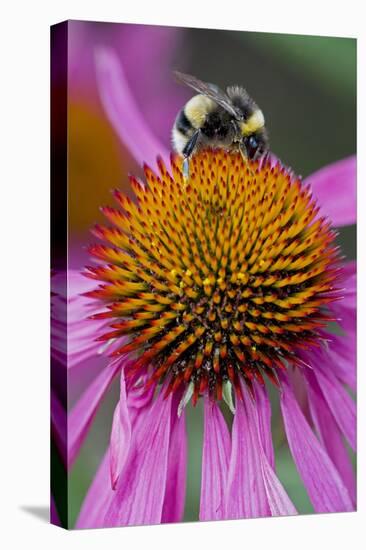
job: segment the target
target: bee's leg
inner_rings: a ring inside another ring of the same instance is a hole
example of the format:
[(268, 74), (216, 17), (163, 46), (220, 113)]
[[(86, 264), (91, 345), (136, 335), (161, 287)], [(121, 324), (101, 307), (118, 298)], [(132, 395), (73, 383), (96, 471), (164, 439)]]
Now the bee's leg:
[(238, 147), (239, 149), (239, 151), (243, 159), (243, 161), (247, 162), (248, 160), (248, 155), (247, 150), (244, 143), (242, 142), (240, 142)]
[(200, 135), (201, 131), (199, 129), (194, 132), (194, 133), (190, 139), (187, 143), (183, 151), (184, 160), (183, 161), (183, 175), (185, 179), (188, 179), (189, 175), (189, 160), (197, 144), (198, 139)]
[[(248, 157), (249, 159), (248, 155), (247, 150), (244, 143), (242, 142), (240, 142), (239, 146), (239, 150), (244, 162), (248, 165)], [(254, 173), (249, 166), (248, 167), (248, 168), (252, 176), (254, 176)]]
[(187, 180), (189, 177), (189, 158), (191, 157), (184, 157), (184, 158), (182, 166), (182, 171), (184, 179)]

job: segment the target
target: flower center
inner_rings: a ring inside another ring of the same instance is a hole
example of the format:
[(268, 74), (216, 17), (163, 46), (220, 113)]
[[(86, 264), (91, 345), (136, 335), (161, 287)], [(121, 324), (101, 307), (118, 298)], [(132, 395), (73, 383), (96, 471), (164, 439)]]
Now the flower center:
[(246, 163), (239, 154), (208, 150), (195, 155), (190, 162), (190, 174), (188, 182), (182, 177), (181, 160), (177, 157), (172, 158), (172, 173), (159, 161), (159, 176), (145, 167), (146, 187), (132, 177), (130, 181), (138, 201), (133, 202), (119, 191), (114, 192), (120, 209), (108, 207), (101, 209), (114, 227), (96, 226), (93, 233), (107, 243), (91, 246), (91, 253), (107, 264), (88, 268), (87, 275), (105, 283), (88, 295), (104, 301), (108, 310), (93, 317), (113, 319), (111, 330), (102, 339), (107, 340), (129, 336), (123, 340), (116, 354), (138, 353), (134, 369), (149, 374), (150, 381), (158, 384), (166, 380), (169, 393), (183, 386), (192, 388), (194, 400), (207, 391), (216, 399), (221, 399), (226, 380), (240, 389), (240, 377), (249, 385), (254, 377), (263, 383), (263, 373), (276, 383), (276, 370), (286, 368), (287, 363), (298, 364), (297, 351), (319, 343), (319, 329), (330, 320), (325, 305), (336, 297), (334, 284), (338, 274), (337, 265), (338, 254), (329, 222), (317, 216), (318, 210), (309, 188), (279, 163), (272, 166), (269, 159)]

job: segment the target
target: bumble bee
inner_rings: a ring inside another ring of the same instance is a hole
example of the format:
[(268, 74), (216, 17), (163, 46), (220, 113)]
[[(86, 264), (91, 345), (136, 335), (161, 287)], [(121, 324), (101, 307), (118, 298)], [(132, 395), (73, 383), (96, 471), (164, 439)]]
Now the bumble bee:
[(190, 99), (177, 115), (172, 132), (172, 142), (175, 151), (184, 157), (183, 170), (185, 175), (188, 176), (189, 158), (201, 148), (209, 147), (214, 148), (222, 148), (229, 151), (239, 151), (244, 158), (254, 160), (263, 155), (268, 150), (268, 140), (263, 113), (244, 88), (235, 85), (227, 87), (226, 93), (214, 84), (204, 82), (190, 75), (175, 71), (176, 80), (200, 93)]

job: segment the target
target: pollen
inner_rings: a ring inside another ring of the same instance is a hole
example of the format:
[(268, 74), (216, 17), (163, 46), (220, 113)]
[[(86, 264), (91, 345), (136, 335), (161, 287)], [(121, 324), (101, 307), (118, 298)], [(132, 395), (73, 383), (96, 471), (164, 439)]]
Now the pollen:
[(188, 181), (182, 174), (182, 162), (180, 156), (172, 156), (170, 169), (160, 161), (158, 174), (145, 166), (146, 186), (131, 177), (131, 185), (137, 199), (133, 201), (118, 190), (114, 192), (117, 208), (107, 207), (102, 210), (109, 223), (94, 228), (93, 234), (103, 242), (91, 246), (90, 253), (99, 260), (99, 265), (87, 268), (86, 275), (100, 282), (99, 287), (87, 295), (102, 301), (103, 311), (93, 317), (110, 320), (110, 329), (100, 340), (122, 341), (114, 355), (134, 354), (134, 372), (148, 374), (149, 383), (164, 388), (166, 392), (188, 390), (194, 401), (207, 392), (214, 399), (220, 400), (227, 381), (240, 393), (240, 379), (250, 387), (254, 378), (263, 384), (266, 376), (278, 386), (277, 370), (299, 365), (298, 351), (321, 344), (322, 329), (331, 319), (327, 305), (338, 298), (339, 256), (330, 222), (322, 217), (309, 187), (279, 162), (275, 163), (268, 158), (248, 162), (240, 154), (214, 150), (203, 150), (191, 159)]

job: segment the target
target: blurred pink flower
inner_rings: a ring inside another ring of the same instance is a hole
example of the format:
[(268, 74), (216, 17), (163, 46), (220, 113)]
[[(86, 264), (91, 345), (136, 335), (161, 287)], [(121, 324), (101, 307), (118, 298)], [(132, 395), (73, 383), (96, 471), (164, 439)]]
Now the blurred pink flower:
[(155, 135), (168, 146), (171, 126), (177, 111), (187, 96), (188, 91), (174, 85), (171, 73), (175, 52), (180, 48), (180, 41), (184, 31), (180, 28), (147, 25), (119, 24), (113, 25), (100, 22), (69, 21), (68, 26), (69, 56), (69, 88), (72, 98), (82, 97), (84, 101), (98, 101), (98, 93), (95, 66), (95, 53), (104, 49), (115, 52), (116, 61), (123, 66), (124, 78), (144, 119), (150, 127), (154, 128)]
[[(187, 450), (184, 408), (191, 396), (187, 390), (179, 389), (165, 396), (163, 390), (154, 395), (154, 385), (146, 388), (146, 373), (134, 370), (136, 359), (132, 355), (115, 358), (93, 381), (70, 412), (69, 463), (75, 459), (101, 402), (116, 376), (120, 378), (120, 398), (113, 417), (110, 444), (88, 491), (77, 522), (77, 528), (147, 524), (180, 521), (184, 511)], [(294, 393), (289, 372), (278, 371), (280, 404), (289, 448), (316, 513), (355, 510), (356, 497), (354, 473), (342, 438), (355, 450), (355, 404), (347, 389), (355, 390), (356, 271), (354, 261), (341, 266), (344, 288), (339, 300), (327, 305), (344, 332), (342, 336), (332, 334), (324, 328), (317, 331), (320, 346), (297, 351), (296, 362), (302, 383), (302, 390), (308, 402), (312, 424), (308, 422)], [(252, 382), (252, 395), (247, 384), (240, 382), (241, 399), (229, 404), (234, 415), (231, 434), (217, 403), (206, 394), (204, 398), (204, 431), (200, 515), (201, 520), (295, 514), (296, 510), (276, 475), (271, 429), (271, 405), (265, 388), (256, 377)], [(156, 139), (142, 117), (114, 53), (105, 49), (97, 51), (97, 68), (101, 95), (108, 115), (120, 137), (139, 161), (147, 160), (153, 165), (157, 153), (167, 159), (167, 151)], [(312, 186), (313, 196), (318, 199), (322, 214), (339, 226), (356, 222), (355, 158), (351, 157), (327, 167), (306, 179), (303, 184)], [(88, 327), (70, 362), (95, 354), (95, 341), (108, 318), (85, 322), (85, 309), (98, 311), (97, 293), (105, 291), (103, 286), (95, 294), (88, 292), (91, 282), (74, 272), (71, 277), (80, 280), (80, 295), (75, 300), (74, 330), (77, 335), (77, 323), (96, 323), (93, 330)], [(114, 350), (121, 347), (120, 336), (113, 338)], [(97, 268), (94, 273), (96, 280), (99, 272)], [(87, 295), (82, 291), (83, 281)]]

